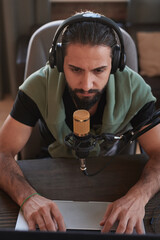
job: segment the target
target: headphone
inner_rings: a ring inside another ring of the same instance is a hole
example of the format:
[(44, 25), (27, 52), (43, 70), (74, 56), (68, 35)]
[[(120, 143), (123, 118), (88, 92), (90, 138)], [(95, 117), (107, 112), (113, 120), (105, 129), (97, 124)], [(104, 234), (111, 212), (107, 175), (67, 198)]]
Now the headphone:
[(126, 56), (124, 50), (124, 46), (122, 34), (120, 29), (116, 23), (112, 20), (106, 17), (96, 13), (86, 12), (87, 13), (83, 13), (77, 14), (64, 20), (62, 24), (57, 29), (53, 39), (52, 46), (49, 52), (49, 63), (51, 68), (54, 68), (56, 65), (59, 72), (63, 72), (63, 66), (64, 60), (62, 47), (62, 43), (57, 43), (57, 41), (61, 33), (64, 29), (67, 26), (75, 23), (82, 22), (97, 22), (106, 25), (114, 30), (119, 38), (120, 46), (117, 43), (114, 47), (113, 45), (112, 56), (113, 54), (112, 60), (112, 64), (111, 73), (115, 73), (118, 69), (122, 72), (124, 68), (126, 63)]

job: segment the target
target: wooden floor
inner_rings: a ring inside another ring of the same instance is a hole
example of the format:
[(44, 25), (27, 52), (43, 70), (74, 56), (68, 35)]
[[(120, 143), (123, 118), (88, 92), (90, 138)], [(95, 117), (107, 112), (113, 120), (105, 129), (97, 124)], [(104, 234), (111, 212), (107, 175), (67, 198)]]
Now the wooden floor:
[(3, 100), (0, 100), (0, 129), (1, 127), (2, 126), (4, 121), (10, 112), (12, 108), (13, 103), (13, 99), (10, 95), (6, 95)]

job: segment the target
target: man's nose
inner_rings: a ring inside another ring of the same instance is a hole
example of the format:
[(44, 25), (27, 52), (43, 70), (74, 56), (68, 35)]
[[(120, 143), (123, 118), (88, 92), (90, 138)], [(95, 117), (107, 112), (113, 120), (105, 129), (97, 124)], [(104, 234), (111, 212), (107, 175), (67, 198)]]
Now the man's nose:
[(85, 91), (90, 91), (88, 90), (92, 89), (93, 85), (93, 81), (94, 81), (93, 77), (91, 73), (88, 73), (84, 74), (84, 75), (81, 82), (81, 88)]

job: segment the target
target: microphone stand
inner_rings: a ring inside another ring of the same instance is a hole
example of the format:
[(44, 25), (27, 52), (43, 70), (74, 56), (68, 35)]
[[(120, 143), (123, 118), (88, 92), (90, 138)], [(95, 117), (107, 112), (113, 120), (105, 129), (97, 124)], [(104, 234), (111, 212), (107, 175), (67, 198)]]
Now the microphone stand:
[(71, 133), (65, 137), (65, 144), (70, 148), (74, 150), (77, 158), (79, 159), (80, 163), (80, 170), (86, 175), (88, 175), (87, 171), (86, 162), (86, 158), (88, 157), (89, 153), (93, 148), (94, 150), (95, 144), (96, 146), (96, 141), (93, 135), (89, 134), (83, 137), (79, 137), (74, 134), (75, 133)]
[(90, 133), (87, 136), (81, 137), (76, 136), (74, 133), (71, 133), (64, 138), (65, 145), (74, 150), (77, 157), (80, 161), (80, 168), (83, 173), (88, 176), (92, 176), (95, 175), (101, 171), (102, 169), (92, 174), (88, 174), (86, 164), (86, 159), (88, 156), (90, 151), (95, 148), (96, 144), (101, 140), (105, 141), (109, 143), (114, 143), (117, 141), (122, 141), (124, 146), (120, 149), (119, 153), (125, 148), (128, 143), (130, 143), (130, 144), (139, 137), (160, 123), (160, 117), (159, 119), (160, 114), (160, 110), (158, 110), (154, 112), (152, 116), (144, 121), (140, 124), (134, 128), (130, 130), (119, 136), (117, 135), (107, 133), (103, 133), (100, 135), (94, 135)]

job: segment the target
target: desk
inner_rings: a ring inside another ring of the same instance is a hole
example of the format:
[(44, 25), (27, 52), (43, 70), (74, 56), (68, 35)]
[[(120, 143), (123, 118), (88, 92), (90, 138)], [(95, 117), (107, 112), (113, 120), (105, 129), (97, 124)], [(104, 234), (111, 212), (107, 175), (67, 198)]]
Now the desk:
[[(95, 172), (102, 167), (106, 167), (98, 174), (91, 177), (86, 176), (79, 170), (79, 161), (75, 159), (47, 159), (27, 160), (17, 161), (25, 176), (33, 187), (42, 195), (50, 199), (63, 200), (74, 200), (85, 201), (89, 200), (98, 201), (113, 201), (119, 198), (125, 194), (131, 186), (133, 186), (140, 176), (146, 162), (147, 162), (147, 158), (143, 155), (134, 155), (130, 156), (124, 155), (119, 155), (121, 156), (98, 158), (88, 158), (87, 160), (88, 172), (92, 173)], [(10, 198), (9, 196), (2, 191), (0, 191), (0, 228), (14, 228), (16, 221), (19, 208)], [(146, 205), (145, 227), (147, 232), (152, 232), (152, 228), (150, 224), (150, 220), (155, 209), (155, 207), (159, 205), (160, 201), (160, 192)]]

